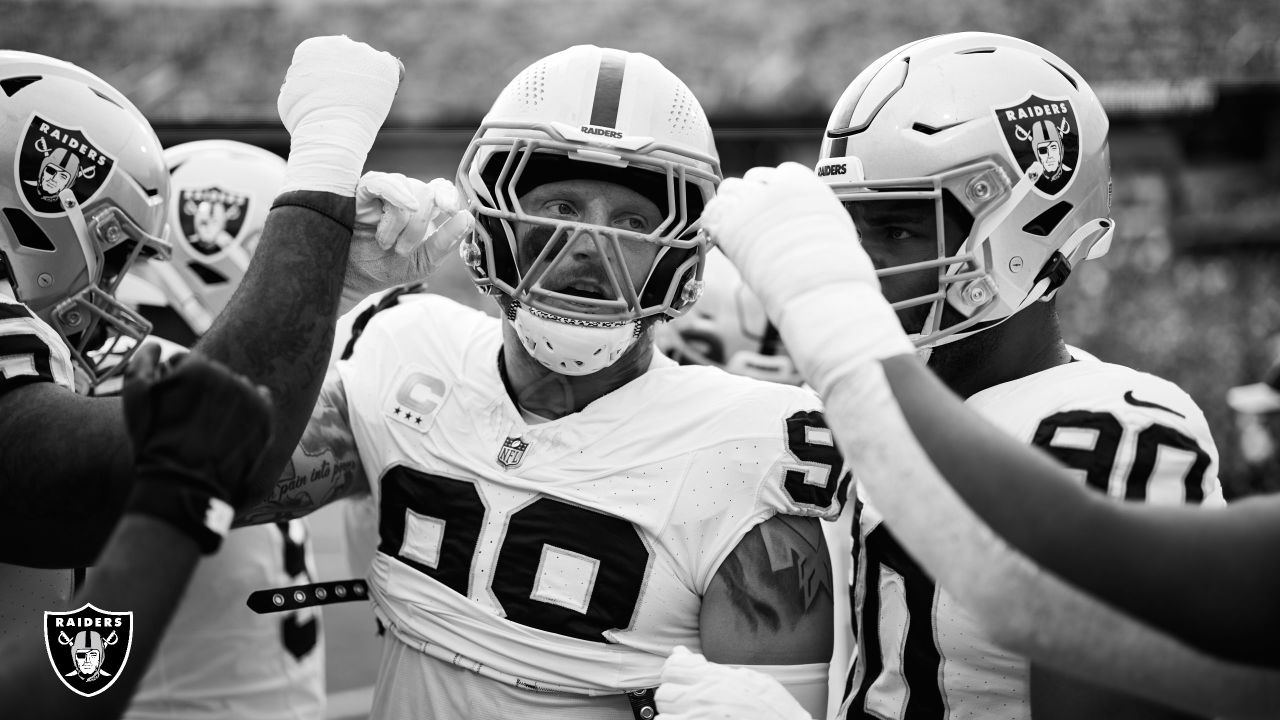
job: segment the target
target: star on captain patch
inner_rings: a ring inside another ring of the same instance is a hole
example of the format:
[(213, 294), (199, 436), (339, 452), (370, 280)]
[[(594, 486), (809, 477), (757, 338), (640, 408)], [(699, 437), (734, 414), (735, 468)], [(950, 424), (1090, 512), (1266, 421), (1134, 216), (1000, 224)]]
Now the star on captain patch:
[(525, 453), (529, 447), (529, 443), (518, 437), (507, 437), (498, 453), (496, 458), (497, 462), (505, 468), (510, 469), (519, 465), (523, 460)]

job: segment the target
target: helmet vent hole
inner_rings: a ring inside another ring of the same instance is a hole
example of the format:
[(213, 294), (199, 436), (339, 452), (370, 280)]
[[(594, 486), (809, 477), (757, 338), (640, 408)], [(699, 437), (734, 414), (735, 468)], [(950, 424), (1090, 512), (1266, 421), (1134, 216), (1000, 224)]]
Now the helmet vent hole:
[(25, 212), (12, 208), (5, 208), (3, 213), (11, 229), (12, 234), (17, 240), (18, 244), (26, 248), (43, 251), (54, 252), (56, 248), (48, 237), (43, 231)]
[(109, 97), (98, 90), (94, 88), (91, 88), (95, 95), (117, 107), (123, 108), (117, 101)]
[(1025, 233), (1047, 238), (1072, 209), (1073, 205), (1064, 201), (1056, 204), (1029, 221), (1022, 229)]
[(693, 105), (689, 94), (683, 87), (678, 87), (672, 100), (672, 104), (669, 114), (669, 121), (673, 130), (687, 132), (692, 129), (692, 109)]
[(218, 285), (227, 283), (229, 280), (226, 276), (207, 266), (196, 262), (188, 262), (188, 268), (202, 280), (206, 285)]
[(928, 125), (923, 123), (917, 122), (912, 125), (912, 130), (925, 135), (933, 135), (944, 130), (948, 130), (961, 124), (965, 121), (958, 122), (936, 127)]
[(21, 77), (10, 78), (0, 81), (0, 87), (7, 96), (11, 97), (22, 89), (41, 79), (41, 76), (23, 76)]
[(526, 108), (531, 109), (538, 107), (543, 103), (545, 86), (547, 74), (547, 66), (545, 62), (539, 62), (525, 71), (519, 78), (519, 96)]
[(981, 48), (976, 48), (955, 53), (959, 55), (984, 54), (991, 54), (995, 52), (995, 47), (985, 47)]
[(1079, 81), (1064, 69), (1046, 60), (1045, 62), (1051, 67), (1059, 73), (1071, 84), (1074, 89), (1079, 90)]

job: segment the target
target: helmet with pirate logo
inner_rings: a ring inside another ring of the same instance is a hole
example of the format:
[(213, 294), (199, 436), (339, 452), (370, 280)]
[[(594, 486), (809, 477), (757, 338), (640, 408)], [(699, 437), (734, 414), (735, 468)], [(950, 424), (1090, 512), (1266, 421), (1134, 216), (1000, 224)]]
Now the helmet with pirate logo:
[(90, 383), (96, 383), (106, 373), (90, 351), (114, 347), (123, 337), (139, 341), (149, 329), (143, 318), (111, 297), (121, 278), (139, 257), (168, 257), (170, 247), (164, 238), (168, 180), (158, 140), (146, 120), (119, 92), (91, 73), (63, 61), (30, 53), (0, 50), (0, 163), (9, 168), (6, 181), (0, 184), (0, 266), (16, 298), (59, 332)]
[(929, 348), (949, 343), (998, 324), (1037, 301), (1050, 299), (1077, 263), (1106, 253), (1113, 233), (1107, 116), (1089, 84), (1061, 58), (1034, 44), (1003, 35), (969, 32), (932, 37), (905, 45), (879, 58), (850, 83), (829, 118), (816, 172), (831, 186), (852, 215), (870, 255), (874, 242), (884, 249), (916, 237), (937, 241), (931, 252), (877, 269), (884, 290), (918, 347)]
[[(135, 268), (134, 274), (154, 287), (191, 332), (189, 336), (168, 338), (185, 343), (203, 334), (228, 301), (244, 275), (256, 247), (272, 203), (284, 180), (285, 161), (275, 154), (253, 145), (229, 140), (205, 140), (174, 145), (164, 151), (164, 160), (171, 173), (169, 225), (173, 249), (171, 263), (144, 263)], [(167, 324), (155, 318), (156, 333), (163, 335)]]
[[(546, 367), (565, 375), (584, 375), (604, 369), (620, 358), (655, 318), (679, 316), (697, 299), (706, 242), (697, 231), (699, 216), (721, 178), (718, 157), (705, 113), (684, 83), (652, 57), (642, 54), (582, 45), (548, 56), (526, 68), (501, 92), (467, 149), (456, 178), (478, 220), (473, 237), (462, 244), (462, 256), (479, 288), (500, 296), (506, 315), (527, 351)], [(594, 181), (616, 185), (653, 203), (655, 222), (605, 225), (588, 222), (571, 212), (552, 217), (523, 205), (521, 199), (543, 185), (563, 181)], [(578, 258), (589, 255), (594, 258), (589, 267)]]

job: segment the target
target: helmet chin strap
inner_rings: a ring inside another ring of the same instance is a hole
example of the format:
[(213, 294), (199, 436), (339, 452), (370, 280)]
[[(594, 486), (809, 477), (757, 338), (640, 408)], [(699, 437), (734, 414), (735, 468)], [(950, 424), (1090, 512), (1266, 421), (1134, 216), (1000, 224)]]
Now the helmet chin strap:
[(513, 303), (514, 313), (509, 314), (510, 321), (526, 352), (545, 367), (559, 374), (571, 376), (585, 376), (602, 370), (616, 363), (634, 343), (640, 329), (636, 321), (613, 323), (594, 323), (566, 319), (530, 308), (523, 304)]
[(82, 249), (88, 271), (88, 278), (90, 285), (96, 285), (101, 279), (101, 267), (99, 263), (99, 251), (90, 233), (82, 209), (70, 188), (60, 191), (59, 198), (63, 209), (74, 230)]

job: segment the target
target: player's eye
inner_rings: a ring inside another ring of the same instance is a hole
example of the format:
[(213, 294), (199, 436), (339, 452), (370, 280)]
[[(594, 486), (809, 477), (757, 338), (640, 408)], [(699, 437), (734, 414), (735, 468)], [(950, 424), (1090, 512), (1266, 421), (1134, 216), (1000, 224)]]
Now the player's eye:
[(578, 214), (575, 207), (567, 201), (554, 200), (548, 202), (543, 205), (544, 214), (550, 217), (563, 218), (575, 218)]
[(905, 241), (915, 237), (915, 233), (905, 227), (897, 226), (888, 226), (883, 229), (883, 234), (886, 239), (892, 241)]
[(649, 223), (644, 217), (637, 215), (626, 215), (615, 221), (615, 226), (619, 226), (623, 229), (638, 232), (646, 232), (650, 229)]

